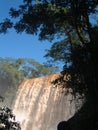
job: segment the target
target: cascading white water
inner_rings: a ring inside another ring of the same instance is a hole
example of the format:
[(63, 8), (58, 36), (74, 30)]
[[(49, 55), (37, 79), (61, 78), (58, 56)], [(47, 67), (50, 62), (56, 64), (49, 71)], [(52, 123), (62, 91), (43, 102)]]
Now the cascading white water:
[(51, 82), (58, 76), (56, 75), (50, 75), (52, 76), (40, 77), (42, 78), (28, 79), (26, 80), (21, 84), (17, 93), (17, 97), (13, 108), (13, 111), (16, 116), (16, 119), (20, 122), (22, 130), (57, 130), (57, 125), (60, 121), (67, 120), (72, 117), (75, 113), (75, 103), (73, 99), (73, 97), (70, 93), (66, 95), (62, 87), (55, 87)]

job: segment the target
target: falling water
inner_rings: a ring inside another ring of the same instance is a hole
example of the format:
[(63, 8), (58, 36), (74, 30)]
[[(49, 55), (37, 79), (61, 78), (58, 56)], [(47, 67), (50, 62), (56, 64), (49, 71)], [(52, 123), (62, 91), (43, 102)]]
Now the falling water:
[(20, 86), (18, 91), (17, 96), (13, 110), (16, 116), (16, 118), (19, 122), (20, 120), (22, 130), (55, 130), (57, 129), (57, 125), (60, 121), (67, 120), (74, 115), (75, 111), (75, 104), (73, 98), (73, 97), (70, 93), (66, 95), (61, 87), (55, 87), (51, 82), (58, 76), (56, 75), (50, 75), (52, 76), (40, 77), (42, 78), (29, 79), (25, 80)]

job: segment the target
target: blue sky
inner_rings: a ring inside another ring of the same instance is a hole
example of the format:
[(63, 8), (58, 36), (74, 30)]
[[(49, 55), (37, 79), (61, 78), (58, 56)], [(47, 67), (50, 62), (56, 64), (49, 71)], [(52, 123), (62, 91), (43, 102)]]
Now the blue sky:
[[(47, 60), (43, 57), (45, 54), (45, 49), (49, 49), (51, 45), (52, 44), (47, 41), (42, 41), (44, 42), (39, 41), (37, 36), (29, 35), (24, 33), (22, 34), (17, 34), (14, 30), (10, 30), (7, 34), (3, 35), (5, 34), (0, 34), (0, 57), (7, 57), (20, 58), (18, 57), (25, 58), (32, 58), (41, 63), (45, 62)], [(22, 0), (0, 0), (0, 22), (5, 18), (9, 16), (8, 14), (8, 10), (9, 10), (11, 6), (16, 7), (20, 4)]]

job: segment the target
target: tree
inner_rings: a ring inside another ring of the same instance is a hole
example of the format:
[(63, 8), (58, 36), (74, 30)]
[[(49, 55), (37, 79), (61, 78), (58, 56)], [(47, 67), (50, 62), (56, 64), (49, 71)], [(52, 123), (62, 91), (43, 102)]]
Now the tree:
[(53, 67), (49, 67), (49, 68), (44, 65), (41, 64), (37, 62), (33, 59), (26, 59), (18, 58), (20, 59), (6, 58), (0, 58), (0, 95), (4, 97), (5, 99), (3, 103), (4, 103), (8, 106), (11, 106), (13, 101), (13, 98), (15, 98), (16, 92), (20, 83), (26, 78), (34, 78), (43, 76), (52, 74), (58, 71), (58, 68)]
[(12, 110), (7, 107), (3, 107), (2, 109), (0, 106), (0, 130), (21, 130), (20, 125), (19, 123), (15, 121), (15, 117), (13, 113), (12, 114)]
[[(21, 130), (20, 124), (15, 120), (15, 116), (10, 108), (6, 107), (0, 107), (0, 130)], [(0, 98), (0, 103), (2, 101), (3, 103), (4, 99), (1, 95)]]
[(55, 73), (56, 73), (60, 70), (58, 68), (54, 66), (53, 68), (53, 66), (49, 67), (47, 65), (41, 64), (37, 62), (33, 59), (26, 59), (25, 58), (24, 63), (21, 67), (20, 69), (24, 74), (26, 78), (31, 78), (40, 77), (48, 75)]
[[(9, 13), (12, 18), (17, 18), (18, 16), (18, 20), (15, 24), (9, 19), (5, 19), (5, 21), (0, 24), (0, 31), (6, 33), (7, 29), (10, 28), (14, 27), (14, 28), (17, 32), (18, 33), (25, 32), (29, 34), (34, 34), (38, 33), (39, 34), (39, 38), (40, 40), (44, 40), (46, 39), (51, 40), (55, 37), (59, 37), (64, 39), (54, 44), (53, 44), (52, 48), (49, 50), (46, 56), (50, 56), (55, 60), (61, 60), (65, 63), (64, 68), (62, 72), (62, 78), (63, 80), (63, 76), (67, 73), (70, 74), (70, 79), (67, 84), (69, 86), (73, 87), (74, 94), (76, 92), (85, 93), (88, 103), (88, 104), (92, 104), (92, 110), (90, 118), (89, 115), (86, 121), (90, 119), (92, 123), (92, 128), (88, 128), (93, 130), (95, 128), (93, 127), (96, 123), (96, 127), (98, 127), (97, 123), (97, 119), (96, 115), (98, 114), (97, 108), (98, 108), (98, 75), (98, 67), (97, 69), (98, 64), (96, 60), (97, 55), (98, 57), (98, 51), (97, 53), (98, 47), (97, 43), (98, 41), (98, 28), (97, 21), (98, 5), (98, 1), (96, 0), (41, 0), (37, 2), (30, 0), (23, 0), (24, 4), (20, 6), (18, 10), (11, 8)], [(96, 19), (92, 23), (92, 19), (93, 15), (96, 15)]]
[[(25, 78), (33, 78), (46, 75), (48, 74), (52, 74), (52, 73), (57, 71), (58, 69), (54, 67), (48, 68), (46, 68), (46, 66), (41, 64), (37, 62), (33, 59), (24, 59), (18, 58), (20, 59), (6, 58), (1, 58), (0, 56), (0, 95), (3, 95), (1, 96), (0, 97), (0, 103), (2, 102), (0, 105), (0, 130), (21, 130), (20, 125), (15, 119), (15, 117), (12, 111), (9, 107), (10, 105), (10, 108), (13, 102), (13, 98), (14, 99), (19, 85), (23, 80)], [(7, 107), (1, 107), (1, 105), (3, 106), (4, 103)]]
[[(85, 67), (89, 64), (90, 66), (88, 70), (87, 68), (88, 71), (92, 70), (90, 78), (93, 79), (93, 83), (89, 82), (87, 83), (87, 78), (89, 78), (86, 74), (85, 79), (85, 83), (89, 85), (89, 93), (91, 93), (92, 94), (92, 85), (96, 87), (97, 79), (96, 81), (97, 73), (97, 65), (95, 56), (97, 55), (96, 47), (98, 49), (97, 40), (94, 38), (98, 36), (97, 35), (98, 28), (96, 24), (92, 23), (90, 19), (94, 14), (97, 15), (97, 10), (98, 2), (95, 0), (78, 0), (72, 1), (74, 0), (65, 0), (67, 1), (61, 0), (54, 1), (49, 0), (45, 0), (37, 2), (33, 2), (32, 0), (23, 0), (24, 4), (19, 6), (19, 9), (17, 9), (11, 8), (9, 13), (12, 18), (18, 18), (18, 22), (13, 22), (9, 19), (6, 18), (5, 21), (0, 24), (0, 29), (2, 34), (2, 32), (6, 33), (7, 29), (12, 27), (19, 33), (25, 32), (29, 34), (34, 34), (39, 33), (39, 39), (42, 40), (46, 39), (51, 40), (55, 37), (61, 36), (62, 34), (63, 40), (54, 44), (51, 49), (47, 54), (46, 56), (50, 56), (54, 58), (56, 60), (60, 60), (62, 59), (65, 63), (64, 69), (70, 65), (65, 65), (69, 63), (72, 64), (71, 69), (73, 68), (78, 71), (80, 72), (76, 75), (82, 75), (86, 68), (83, 71), (83, 64), (86, 64)], [(80, 57), (84, 59), (80, 61), (79, 62)], [(95, 92), (94, 91), (92, 95), (96, 95)], [(76, 57), (77, 53), (80, 56)], [(80, 54), (78, 50), (82, 52)], [(90, 73), (88, 72), (86, 71), (86, 73)], [(86, 62), (82, 61), (85, 60)], [(56, 52), (58, 51), (59, 53)], [(81, 68), (80, 70), (78, 69)]]

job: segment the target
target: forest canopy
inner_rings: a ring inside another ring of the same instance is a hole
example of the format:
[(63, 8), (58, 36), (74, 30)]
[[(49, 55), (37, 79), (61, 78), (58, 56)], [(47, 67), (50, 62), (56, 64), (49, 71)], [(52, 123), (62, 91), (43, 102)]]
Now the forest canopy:
[(6, 102), (6, 106), (8, 104), (9, 106), (9, 104), (11, 105), (13, 99), (20, 83), (25, 79), (29, 78), (33, 78), (40, 77), (52, 74), (58, 72), (58, 68), (56, 67), (46, 67), (46, 66), (41, 64), (37, 62), (33, 59), (26, 59), (20, 58), (16, 59), (12, 58), (1, 58), (0, 56), (0, 95), (4, 97)]

